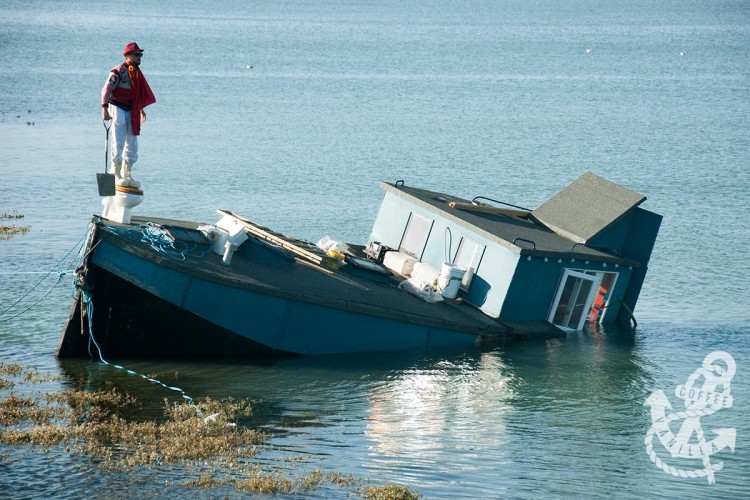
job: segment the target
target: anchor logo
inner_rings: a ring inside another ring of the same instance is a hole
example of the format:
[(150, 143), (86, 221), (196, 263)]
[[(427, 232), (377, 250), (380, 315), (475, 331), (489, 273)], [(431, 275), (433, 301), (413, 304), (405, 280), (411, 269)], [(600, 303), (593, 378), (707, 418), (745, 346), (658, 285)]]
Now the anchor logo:
[[(645, 440), (646, 450), (652, 462), (666, 472), (678, 477), (706, 477), (709, 484), (715, 484), (715, 473), (723, 468), (724, 462), (712, 463), (711, 456), (728, 447), (733, 453), (735, 448), (736, 428), (718, 428), (710, 430), (716, 437), (707, 441), (700, 419), (724, 408), (730, 408), (734, 402), (730, 392), (730, 382), (736, 371), (735, 361), (731, 355), (722, 351), (715, 351), (706, 356), (701, 366), (689, 377), (684, 385), (678, 385), (675, 389), (675, 396), (684, 401), (685, 411), (671, 412), (672, 406), (663, 391), (659, 390), (653, 392), (644, 402), (644, 406), (650, 406), (652, 424), (647, 433)], [(656, 453), (653, 446), (654, 436), (658, 437), (660, 442), (673, 458), (701, 459), (704, 467), (692, 470), (679, 469), (664, 462)], [(670, 428), (670, 423), (681, 419), (682, 423), (676, 435)], [(704, 383), (699, 388), (696, 384), (702, 379)]]

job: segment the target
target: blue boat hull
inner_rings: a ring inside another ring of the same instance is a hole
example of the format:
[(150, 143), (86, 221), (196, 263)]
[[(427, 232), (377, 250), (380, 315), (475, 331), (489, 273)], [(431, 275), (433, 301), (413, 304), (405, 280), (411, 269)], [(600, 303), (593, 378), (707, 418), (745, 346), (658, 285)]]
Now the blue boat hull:
[[(119, 355), (133, 355), (190, 357), (283, 354), (313, 355), (424, 348), (435, 346), (455, 346), (476, 344), (480, 335), (336, 308), (214, 282), (184, 273), (172, 267), (160, 265), (102, 240), (90, 258), (90, 278), (93, 282), (92, 298), (94, 306), (94, 336), (106, 352), (109, 345)], [(180, 319), (182, 333), (155, 316), (166, 316), (175, 318), (179, 315), (188, 317)], [(190, 350), (186, 344), (196, 344), (190, 317), (202, 325), (196, 347)], [(159, 336), (152, 333), (167, 328), (167, 340), (159, 340), (156, 346), (148, 346)], [(104, 283), (114, 281), (108, 274), (117, 278), (122, 283), (105, 292)], [(145, 314), (154, 305), (163, 312)], [(99, 317), (104, 314), (117, 320), (117, 324)], [(138, 345), (129, 345), (128, 336)]]

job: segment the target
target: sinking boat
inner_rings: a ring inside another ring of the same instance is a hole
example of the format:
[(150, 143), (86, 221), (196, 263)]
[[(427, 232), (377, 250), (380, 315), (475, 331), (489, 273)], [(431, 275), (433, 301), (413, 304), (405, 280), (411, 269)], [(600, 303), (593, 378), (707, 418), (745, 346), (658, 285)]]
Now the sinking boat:
[(367, 243), (361, 245), (347, 244), (325, 238), (315, 244), (273, 231), (229, 210), (218, 210), (219, 220), (213, 224), (124, 215), (94, 217), (76, 276), (77, 292), (57, 350), (58, 357), (90, 356), (94, 348), (108, 357), (200, 358), (335, 354), (444, 346), (471, 346), (511, 338), (552, 337), (583, 329), (587, 323), (634, 323), (633, 312), (643, 283), (662, 217), (640, 207), (646, 197), (588, 172), (539, 207), (532, 210), (481, 197), (470, 200), (405, 185), (403, 181), (381, 184), (385, 194)]

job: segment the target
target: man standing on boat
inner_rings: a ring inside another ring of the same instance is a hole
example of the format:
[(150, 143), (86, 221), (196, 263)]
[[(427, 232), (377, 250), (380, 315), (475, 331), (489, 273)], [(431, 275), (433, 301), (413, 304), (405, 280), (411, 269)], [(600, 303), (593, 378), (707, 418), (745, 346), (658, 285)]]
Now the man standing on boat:
[(146, 121), (145, 107), (157, 101), (139, 67), (143, 51), (134, 41), (125, 46), (123, 54), (126, 61), (111, 69), (102, 91), (102, 117), (103, 121), (114, 120), (114, 129), (112, 151), (112, 170), (115, 175), (117, 184), (137, 188), (141, 187), (139, 182), (132, 179), (132, 168), (138, 157), (138, 136), (140, 132), (141, 123)]

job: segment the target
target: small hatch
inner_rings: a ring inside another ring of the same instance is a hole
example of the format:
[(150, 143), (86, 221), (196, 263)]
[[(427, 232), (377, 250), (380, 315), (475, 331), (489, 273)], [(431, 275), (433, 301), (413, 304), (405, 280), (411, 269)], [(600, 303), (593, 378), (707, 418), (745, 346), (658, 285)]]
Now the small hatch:
[(349, 273), (360, 277), (378, 281), (384, 281), (388, 280), (390, 273), (386, 267), (376, 262), (362, 258), (349, 255), (345, 255), (346, 264), (342, 269)]

